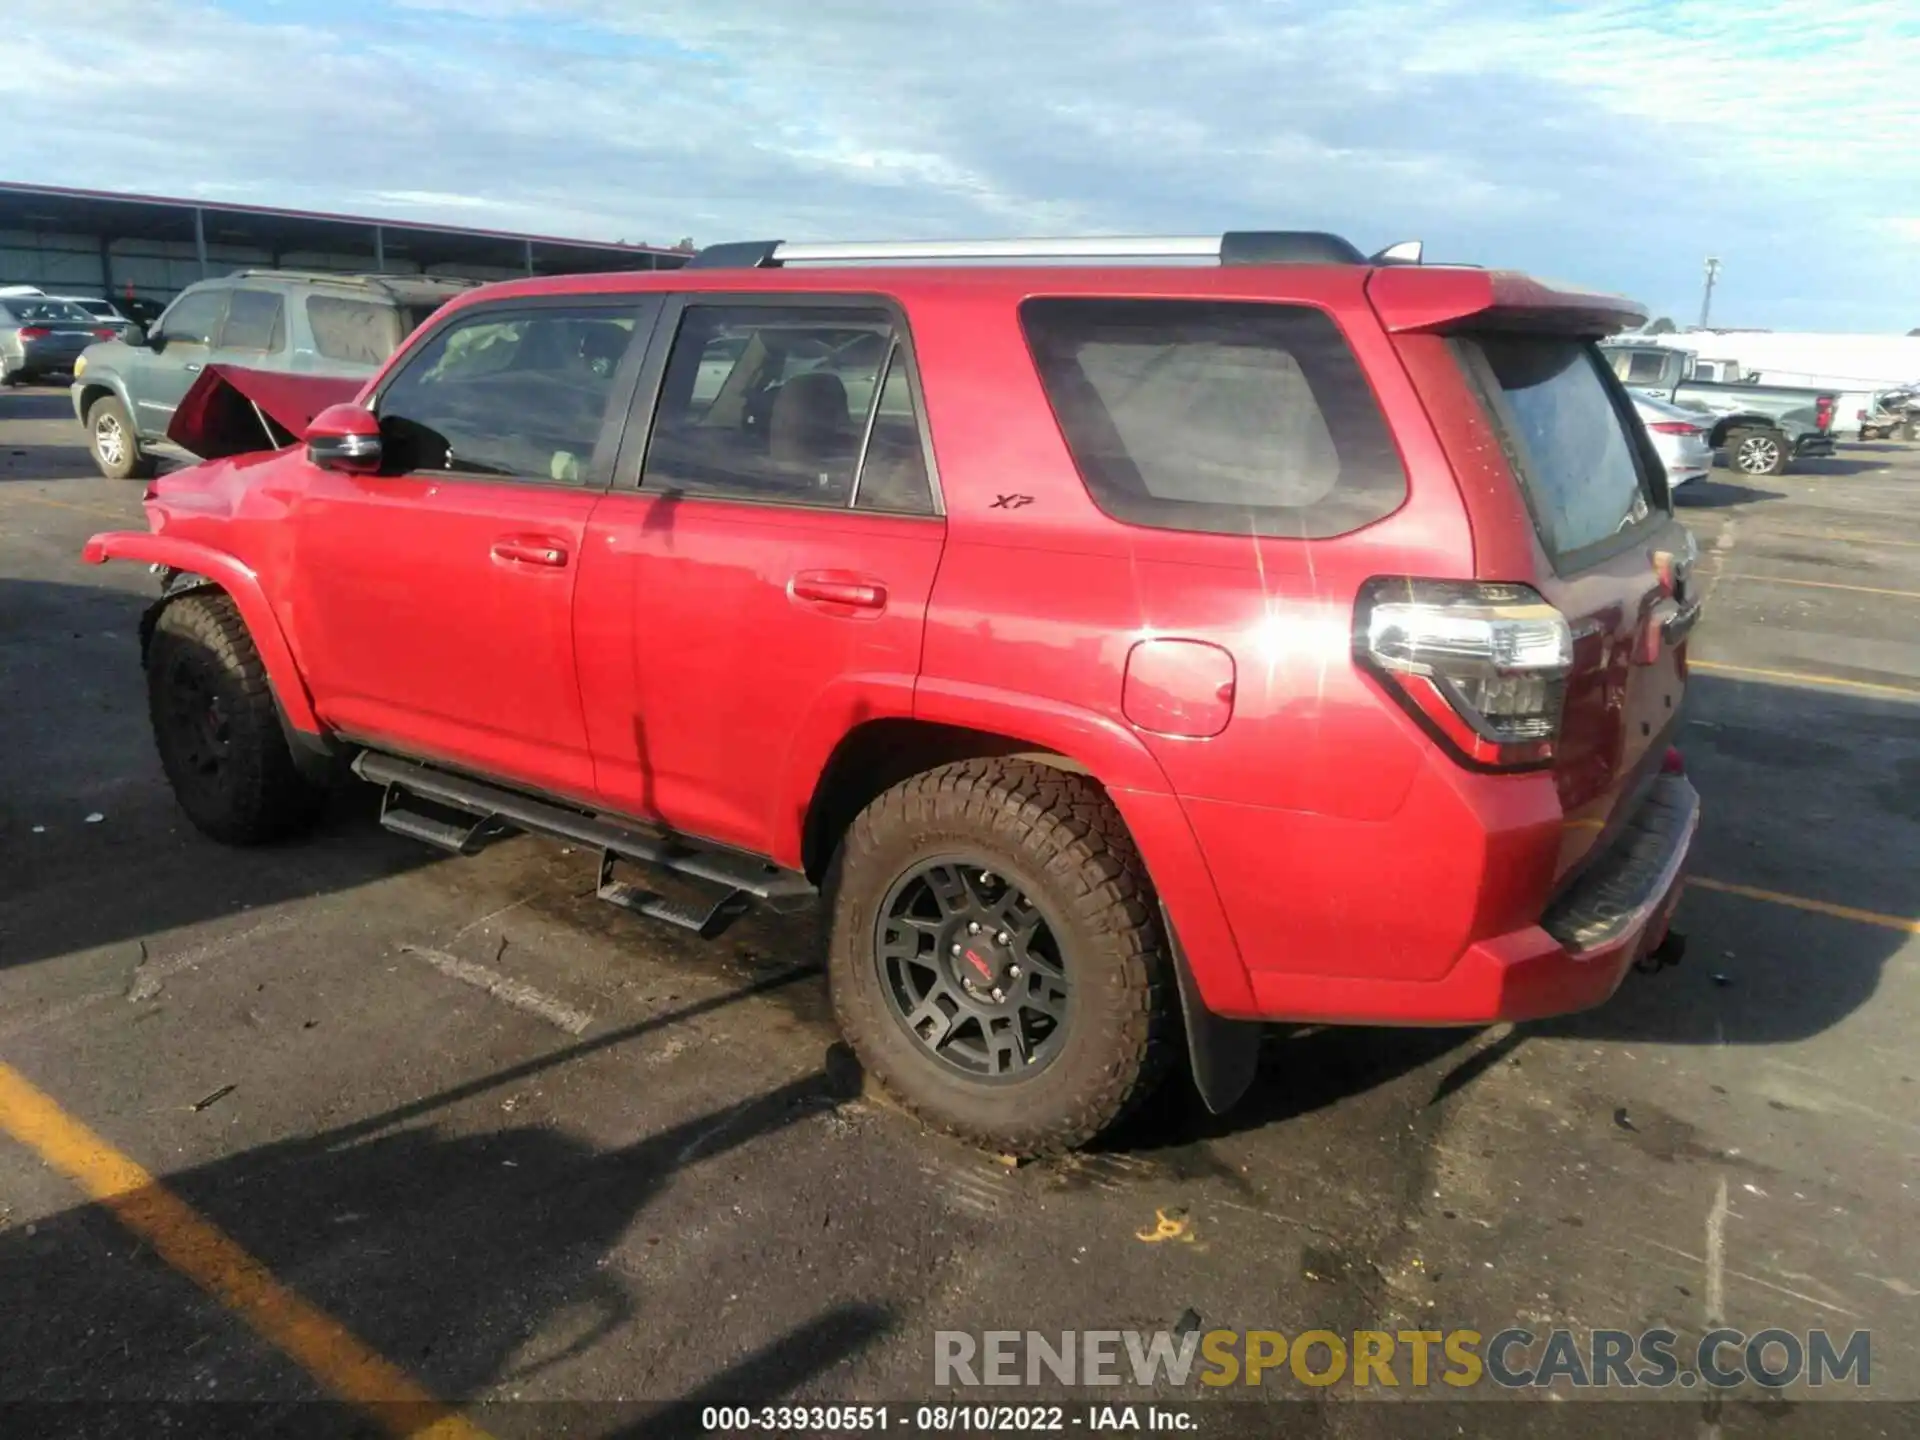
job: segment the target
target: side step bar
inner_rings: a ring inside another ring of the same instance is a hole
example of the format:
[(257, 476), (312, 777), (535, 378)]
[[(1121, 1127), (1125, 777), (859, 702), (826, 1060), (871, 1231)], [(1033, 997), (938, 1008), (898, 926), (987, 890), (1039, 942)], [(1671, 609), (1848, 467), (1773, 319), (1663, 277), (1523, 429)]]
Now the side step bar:
[[(636, 912), (709, 935), (748, 898), (774, 902), (810, 899), (817, 892), (805, 877), (753, 857), (725, 850), (699, 848), (682, 841), (420, 763), (372, 751), (362, 751), (350, 767), (363, 780), (386, 787), (380, 819), (384, 827), (457, 854), (474, 854), (489, 837), (513, 828), (539, 832), (602, 850), (599, 897)], [(618, 859), (654, 866), (696, 882), (718, 896), (706, 904), (683, 904), (613, 879), (613, 866)], [(405, 806), (407, 797), (423, 799), (435, 807), (456, 812), (458, 819), (447, 819)]]
[(691, 931), (703, 938), (712, 938), (748, 907), (751, 899), (742, 891), (701, 881), (688, 880), (685, 887), (696, 892), (691, 899), (677, 899), (616, 878), (615, 871), (621, 857), (611, 849), (601, 851), (597, 898), (645, 917)]

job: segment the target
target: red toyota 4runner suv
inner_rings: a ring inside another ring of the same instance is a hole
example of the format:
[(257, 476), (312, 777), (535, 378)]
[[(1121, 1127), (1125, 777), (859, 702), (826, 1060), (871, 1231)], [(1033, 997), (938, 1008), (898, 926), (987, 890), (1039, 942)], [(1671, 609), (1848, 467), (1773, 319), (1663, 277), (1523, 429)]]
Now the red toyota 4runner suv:
[(831, 911), (829, 977), (840, 1026), (869, 1071), (926, 1120), (995, 1147), (1031, 1154), (1081, 1144), (1112, 1123), (1182, 1054), (1216, 1109), (1246, 1088), (1262, 1020), (1428, 1025), (1527, 1019), (1603, 1002), (1629, 967), (1675, 956), (1667, 928), (1699, 808), (1670, 739), (1682, 707), (1694, 547), (1672, 512), (1662, 470), (1594, 341), (1643, 319), (1626, 302), (1475, 268), (1428, 266), (1314, 233), (1242, 232), (1204, 239), (716, 247), (677, 272), (535, 278), (473, 290), (439, 310), (355, 396), (209, 366), (172, 432), (206, 461), (149, 487), (149, 531), (96, 535), (85, 556), (149, 562), (165, 587), (141, 634), (159, 755), (186, 814), (216, 840), (258, 843), (299, 830), (341, 766), (384, 788), (387, 827), (462, 853), (507, 830), (541, 831), (599, 851), (604, 898), (703, 931), (751, 900), (821, 902)]

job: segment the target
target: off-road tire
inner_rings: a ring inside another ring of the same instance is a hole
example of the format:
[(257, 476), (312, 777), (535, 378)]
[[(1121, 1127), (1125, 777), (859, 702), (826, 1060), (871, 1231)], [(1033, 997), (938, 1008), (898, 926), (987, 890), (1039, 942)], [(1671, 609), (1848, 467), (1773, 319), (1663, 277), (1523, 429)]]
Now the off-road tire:
[[(304, 830), (319, 816), (326, 792), (301, 774), (293, 759), (264, 666), (235, 604), (225, 593), (209, 590), (186, 595), (167, 604), (156, 619), (146, 656), (150, 718), (161, 763), (181, 807), (199, 831), (222, 843), (244, 846), (269, 842)], [(218, 762), (210, 768), (200, 756), (208, 746), (183, 707), (204, 696), (222, 739)]]
[[(832, 908), (828, 974), (838, 1024), (867, 1070), (890, 1095), (928, 1124), (1000, 1152), (1032, 1157), (1069, 1150), (1091, 1140), (1152, 1094), (1178, 1048), (1174, 965), (1146, 869), (1117, 811), (1098, 787), (1084, 777), (1030, 762), (983, 758), (951, 764), (910, 778), (879, 795), (853, 821), (831, 864), (826, 888)], [(879, 911), (896, 882), (929, 859), (961, 857), (1021, 887), (1047, 918), (1069, 980), (1066, 1032), (1058, 1054), (1035, 1074), (996, 1081), (970, 1078), (951, 1069), (909, 1033), (885, 989), (875, 951)]]
[[(136, 430), (124, 404), (114, 394), (101, 397), (88, 407), (86, 421), (89, 451), (100, 474), (111, 479), (148, 479), (156, 473), (157, 464), (153, 456), (142, 448)], [(121, 443), (117, 458), (109, 460), (102, 450), (103, 427), (110, 423), (119, 427)]]
[[(1786, 472), (1791, 459), (1791, 446), (1784, 435), (1776, 431), (1764, 429), (1747, 429), (1730, 432), (1725, 441), (1729, 468), (1739, 474), (1757, 477), (1776, 476)], [(1742, 451), (1751, 443), (1755, 445), (1771, 444), (1770, 461), (1764, 468), (1751, 468)]]

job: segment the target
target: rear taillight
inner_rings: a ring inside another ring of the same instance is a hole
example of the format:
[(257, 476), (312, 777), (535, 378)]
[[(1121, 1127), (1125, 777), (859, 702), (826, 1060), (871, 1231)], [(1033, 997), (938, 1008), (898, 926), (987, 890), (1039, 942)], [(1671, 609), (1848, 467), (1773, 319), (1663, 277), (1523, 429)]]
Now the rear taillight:
[(1379, 577), (1363, 585), (1356, 606), (1353, 646), (1357, 661), (1381, 680), (1409, 713), (1465, 762), (1486, 769), (1525, 769), (1551, 763), (1559, 735), (1564, 694), (1574, 654), (1569, 622), (1535, 591), (1523, 585)]
[(1834, 399), (1829, 396), (1819, 396), (1816, 401), (1815, 410), (1816, 428), (1822, 431), (1828, 430), (1831, 426), (1834, 413)]
[(117, 332), (110, 328), (102, 327), (93, 330), (93, 335), (98, 339), (104, 341), (110, 341), (116, 338)]
[(51, 331), (47, 327), (30, 325), (19, 328), (18, 336), (21, 340), (34, 341), (45, 339), (51, 335)]
[(1688, 436), (1701, 434), (1703, 427), (1685, 422), (1668, 421), (1650, 423), (1648, 427), (1651, 431), (1662, 434)]

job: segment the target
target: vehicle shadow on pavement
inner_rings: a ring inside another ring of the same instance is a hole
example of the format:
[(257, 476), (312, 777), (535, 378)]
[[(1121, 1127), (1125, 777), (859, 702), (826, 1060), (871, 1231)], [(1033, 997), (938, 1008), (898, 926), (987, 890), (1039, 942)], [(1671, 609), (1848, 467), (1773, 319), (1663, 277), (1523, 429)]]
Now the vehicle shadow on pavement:
[[(1369, 1092), (1382, 1091), (1474, 1043), (1486, 1030), (1482, 1027), (1398, 1028), (1384, 1027), (1272, 1025), (1263, 1036), (1256, 1077), (1245, 1096), (1222, 1116), (1208, 1112), (1180, 1061), (1177, 1073), (1142, 1107), (1094, 1143), (1099, 1152), (1142, 1153), (1175, 1150), (1213, 1140), (1284, 1125)], [(1470, 1054), (1439, 1076), (1437, 1084), (1445, 1090), (1456, 1070), (1473, 1061)]]
[(33, 580), (0, 579), (0, 850), (8, 876), (0, 895), (0, 968), (11, 968), (108, 945), (126, 944), (133, 964), (141, 944), (166, 932), (255, 908), (352, 888), (438, 861), (438, 853), (387, 834), (374, 826), (379, 792), (365, 785), (342, 786), (318, 832), (292, 843), (242, 850), (222, 847), (200, 836), (181, 813), (161, 771), (149, 730), (138, 639), (140, 618), (152, 594)]
[[(710, 1264), (700, 1235), (643, 1218), (677, 1178), (756, 1146), (755, 1166), (779, 1163), (766, 1148), (818, 1146), (820, 1125), (854, 1093), (835, 1066), (682, 1117), (621, 1147), (598, 1148), (554, 1124), (473, 1127), (447, 1112), (460, 1102), (624, 1044), (770, 987), (768, 981), (626, 1027), (349, 1124), (166, 1175), (161, 1184), (219, 1227), (277, 1279), (450, 1404), (553, 1377), (561, 1392), (654, 1401), (710, 1394), (735, 1405), (776, 1400), (889, 1332), (894, 1312), (868, 1300), (859, 1195), (846, 1197), (844, 1229), (823, 1239), (817, 1212), (800, 1204), (748, 1221), (712, 1216), (709, 1225), (752, 1228), (755, 1241)], [(320, 1396), (315, 1383), (159, 1259), (103, 1206), (87, 1203), (27, 1228), (0, 1230), (0, 1341), (10, 1359), (0, 1377), (0, 1401), (121, 1398), (304, 1401)], [(633, 1428), (635, 1436), (684, 1432), (672, 1411)], [(792, 1286), (779, 1269), (804, 1259), (819, 1284)]]
[(1888, 462), (1897, 457), (1894, 453), (1877, 456), (1833, 456), (1812, 458), (1795, 462), (1792, 473), (1804, 476), (1824, 476), (1841, 477), (1882, 472), (1888, 469)]
[[(1912, 857), (1920, 851), (1920, 706), (1843, 692), (1736, 680), (1695, 670), (1689, 680), (1688, 720), (1679, 741), (1702, 802), (1702, 821), (1688, 870), (1693, 878), (1674, 924), (1689, 942), (1681, 965), (1653, 976), (1630, 974), (1612, 1000), (1596, 1010), (1528, 1026), (1532, 1034), (1692, 1045), (1768, 1045), (1802, 1040), (1821, 1033), (1872, 1001), (1887, 963), (1915, 940), (1894, 925), (1920, 914)], [(1712, 887), (1732, 885), (1869, 912), (1895, 924), (1844, 918)]]
[[(73, 407), (67, 385), (61, 384), (38, 387), (0, 388), (0, 420), (26, 420), (73, 419)], [(76, 447), (83, 456), (85, 448), (80, 442), (76, 420), (76, 445), (68, 449), (70, 455)]]
[(0, 449), (0, 482), (31, 481), (37, 482), (86, 476), (94, 473), (86, 451), (70, 445), (30, 444), (8, 444)]
[(1679, 487), (1672, 493), (1676, 509), (1714, 509), (1731, 507), (1761, 500), (1775, 500), (1787, 498), (1783, 492), (1764, 490), (1724, 480), (1709, 477), (1690, 482)]

